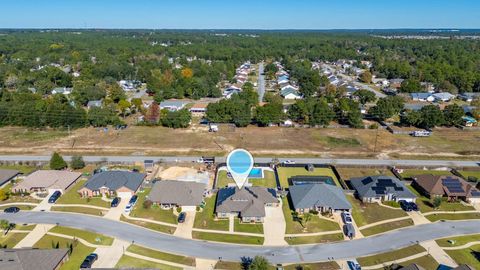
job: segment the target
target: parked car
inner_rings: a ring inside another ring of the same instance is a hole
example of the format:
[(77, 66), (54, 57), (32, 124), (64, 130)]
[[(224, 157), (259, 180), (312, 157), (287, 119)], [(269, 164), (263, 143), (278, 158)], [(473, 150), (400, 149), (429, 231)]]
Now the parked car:
[(286, 164), (295, 164), (296, 162), (292, 160), (287, 160), (282, 163)]
[(410, 204), (408, 204), (410, 203), (404, 200), (400, 200), (399, 202), (401, 209), (407, 212), (413, 211), (412, 210), (412, 208)]
[(56, 202), (61, 195), (61, 192), (59, 191), (55, 191), (50, 197), (48, 200), (48, 203), (52, 203), (52, 204)]
[(91, 253), (85, 258), (80, 267), (81, 269), (90, 268), (91, 268), (94, 262), (98, 259), (98, 255), (95, 253)]
[(129, 201), (129, 205), (134, 206), (137, 201), (138, 197), (137, 195), (133, 195), (130, 199)]
[(184, 222), (186, 217), (186, 213), (185, 212), (181, 212), (178, 217), (178, 223), (182, 223)]
[(341, 217), (342, 215), (342, 219), (345, 224), (351, 224), (353, 222), (352, 218), (351, 213), (347, 212), (342, 212)]
[(9, 207), (5, 209), (4, 210), (5, 213), (16, 213), (20, 211), (20, 208), (13, 206), (14, 207)]
[(121, 199), (120, 197), (116, 197), (112, 200), (111, 205), (111, 207), (117, 207), (119, 204), (121, 200)]
[(350, 260), (352, 261), (347, 261), (347, 264), (350, 270), (361, 270), (361, 267), (359, 263), (355, 260)]
[(416, 203), (412, 202), (410, 202), (408, 203), (413, 211), (418, 211), (418, 207)]
[(132, 209), (132, 205), (130, 204), (128, 204), (125, 209), (125, 213), (130, 213), (131, 209)]

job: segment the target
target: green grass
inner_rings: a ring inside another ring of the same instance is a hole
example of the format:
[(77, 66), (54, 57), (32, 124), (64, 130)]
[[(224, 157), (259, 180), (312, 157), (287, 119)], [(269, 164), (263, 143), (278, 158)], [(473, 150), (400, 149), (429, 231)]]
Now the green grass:
[(110, 208), (110, 202), (104, 201), (100, 197), (84, 198), (79, 195), (78, 190), (82, 188), (86, 182), (87, 181), (79, 181), (57, 200), (56, 204), (82, 204)]
[(125, 255), (123, 255), (117, 263), (115, 267), (116, 268), (133, 268), (137, 269), (139, 268), (152, 269), (173, 270), (181, 270), (182, 268), (172, 266), (153, 262), (132, 257)]
[(458, 214), (453, 213), (450, 213), (446, 214), (432, 214), (425, 217), (432, 222), (434, 222), (440, 220), (459, 220), (476, 219), (480, 219), (480, 213), (456, 213)]
[(393, 173), (388, 169), (379, 169), (365, 168), (359, 167), (361, 168), (340, 167), (336, 166), (336, 168), (340, 175), (342, 179), (346, 180), (357, 177), (364, 177), (369, 176), (380, 175), (393, 176)]
[(1, 164), (0, 169), (17, 170), (23, 174), (29, 174), (35, 170), (37, 169), (37, 167), (28, 165), (23, 165), (18, 164), (14, 165), (2, 165)]
[(328, 136), (326, 137), (323, 138), (323, 139), (326, 144), (331, 147), (352, 147), (359, 146), (362, 144), (355, 138), (340, 138)]
[[(270, 171), (264, 170), (264, 178), (260, 179), (249, 179), (248, 181), (254, 186), (259, 186), (271, 188), (276, 188), (277, 186), (274, 172)], [(217, 178), (217, 182), (216, 187), (225, 187), (229, 185), (227, 184), (234, 183), (233, 179), (227, 177), (227, 171), (223, 170), (218, 172)]]
[(51, 206), (51, 211), (69, 212), (85, 214), (89, 215), (102, 216), (105, 214), (103, 210), (90, 208), (84, 207), (70, 207), (53, 206), (52, 208)]
[(173, 213), (173, 209), (165, 210), (157, 206), (153, 206), (149, 209), (143, 208), (143, 203), (146, 199), (146, 196), (150, 193), (151, 189), (149, 188), (144, 190), (144, 192), (138, 193), (138, 200), (130, 214), (131, 217), (135, 217), (148, 219), (173, 224), (177, 224), (177, 217)]
[(295, 264), (289, 265), (284, 267), (285, 270), (296, 270), (300, 269), (307, 270), (323, 270), (340, 269), (340, 266), (335, 262), (320, 262), (320, 263), (300, 264)]
[(34, 129), (23, 129), (25, 130), (20, 130), (12, 131), (12, 134), (11, 134), (14, 139), (21, 140), (25, 140), (31, 142), (37, 142), (48, 141), (53, 139), (60, 138), (68, 136), (68, 132), (67, 130), (55, 129), (48, 129), (44, 130)]
[(208, 241), (223, 242), (239, 244), (260, 245), (262, 245), (264, 241), (264, 237), (245, 236), (241, 235), (221, 234), (215, 233), (203, 232), (193, 231), (192, 234), (193, 239), (207, 240)]
[(360, 265), (365, 266), (370, 266), (380, 264), (387, 262), (393, 261), (411, 256), (426, 251), (422, 246), (418, 245), (414, 245), (408, 247), (384, 253), (374, 255), (365, 257), (356, 258)]
[(480, 179), (480, 171), (459, 171), (460, 174), (466, 179), (468, 179), (469, 176), (473, 177), (477, 177), (475, 178)]
[(401, 208), (400, 204), (398, 202), (394, 201), (386, 201), (381, 203), (384, 204), (384, 205), (396, 208)]
[(224, 219), (214, 220), (215, 216), (214, 211), (215, 205), (216, 195), (212, 195), (210, 198), (205, 198), (205, 206), (201, 212), (197, 212), (195, 218), (194, 224), (194, 228), (205, 229), (225, 231), (229, 231), (229, 223), (228, 219)]
[(285, 237), (285, 241), (290, 245), (314, 244), (318, 243), (322, 243), (335, 242), (344, 240), (343, 234), (341, 233), (335, 233), (331, 234), (313, 236), (293, 237)]
[(307, 170), (308, 169), (302, 167), (298, 168), (292, 167), (278, 167), (277, 170), (278, 175), (281, 187), (287, 188), (289, 186), (288, 179), (293, 176), (328, 176), (332, 177), (335, 183), (338, 187), (341, 187), (338, 180), (333, 172), (330, 168), (316, 168), (311, 172)]
[(172, 254), (159, 251), (143, 247), (136, 245), (130, 245), (127, 249), (127, 251), (144, 256), (161, 260), (163, 260), (180, 264), (191, 266), (195, 266), (195, 258)]
[(432, 200), (422, 195), (413, 187), (409, 185), (407, 186), (417, 197), (417, 198), (416, 202), (419, 208), (419, 209), (422, 213), (426, 213), (434, 211), (465, 211), (474, 210), (474, 207), (469, 205), (465, 205), (459, 202), (448, 202), (446, 198), (443, 198), (442, 204), (436, 209), (433, 207)]
[(404, 219), (406, 220), (395, 221), (378, 225), (361, 230), (361, 233), (365, 236), (369, 236), (397, 229), (414, 225), (413, 220), (411, 219)]
[(89, 231), (86, 231), (78, 229), (68, 227), (60, 226), (56, 226), (49, 230), (49, 232), (67, 235), (77, 237), (82, 239), (90, 243), (98, 245), (104, 245), (108, 246), (112, 245), (114, 239), (111, 237)]
[[(425, 269), (437, 269), (439, 265), (437, 261), (430, 255), (427, 255), (411, 260), (400, 263), (400, 265), (405, 266), (407, 266), (411, 264), (416, 264), (424, 268)], [(382, 270), (389, 269), (387, 265), (387, 268), (383, 268), (373, 269), (374, 270)]]
[[(0, 204), (13, 203), (18, 202), (22, 202), (39, 203), (41, 200), (36, 199), (30, 196), (15, 196), (11, 194), (10, 194), (7, 200), (0, 201)], [(13, 185), (11, 182), (2, 187), (4, 188), (1, 189), (7, 194), (10, 192)]]
[(480, 262), (477, 257), (480, 252), (480, 245), (476, 245), (466, 249), (452, 250), (445, 250), (446, 253), (455, 261), (459, 264), (467, 264), (471, 266), (475, 269), (480, 269)]
[(32, 231), (36, 226), (36, 224), (26, 225), (16, 224), (15, 228), (14, 228), (15, 230), (28, 231)]
[(177, 227), (163, 225), (149, 222), (132, 220), (126, 218), (122, 215), (119, 220), (125, 222), (132, 224), (150, 229), (156, 231), (169, 234), (173, 234), (175, 232), (176, 228)]
[(408, 169), (405, 169), (400, 175), (404, 178), (410, 178), (414, 176), (421, 175), (427, 175), (429, 174), (434, 175), (449, 175), (451, 176), (453, 174), (449, 171), (431, 170), (430, 170)]
[(352, 196), (347, 196), (353, 207), (352, 211), (352, 215), (356, 223), (359, 227), (372, 223), (378, 222), (379, 221), (397, 218), (407, 216), (405, 212), (400, 209), (391, 209), (380, 205), (376, 203), (366, 203), (362, 205), (361, 201), (358, 200)]
[(300, 222), (293, 220), (293, 212), (290, 208), (288, 199), (286, 197), (282, 199), (282, 208), (283, 212), (286, 222), (286, 234), (310, 233), (330, 231), (340, 230), (340, 226), (337, 222), (324, 219), (319, 217), (315, 215), (311, 215), (311, 220), (307, 222), (305, 229)]
[(65, 264), (61, 266), (60, 270), (78, 270), (80, 264), (82, 263), (86, 256), (93, 252), (94, 252), (95, 248), (88, 247), (82, 244), (78, 241), (73, 240), (49, 235), (44, 235), (34, 246), (35, 248), (48, 249), (52, 249), (52, 243), (56, 244), (58, 242), (60, 248), (68, 248), (71, 242), (73, 245), (73, 251), (68, 260)]
[(17, 207), (21, 210), (26, 210), (26, 211), (30, 210), (34, 208), (34, 206), (26, 205), (15, 205), (1, 206), (0, 204), (0, 210), (3, 210), (7, 208), (15, 206)]
[(3, 248), (3, 247), (8, 248), (13, 248), (24, 238), (28, 235), (28, 232), (22, 233), (24, 232), (20, 233), (9, 233), (6, 235), (5, 235), (2, 233), (1, 232), (0, 239), (0, 247)]
[[(480, 241), (480, 234), (476, 234), (472, 235), (464, 235), (456, 237), (445, 238), (436, 240), (437, 244), (441, 247), (449, 247), (462, 246), (471, 242)], [(449, 240), (453, 240), (454, 242), (452, 245), (449, 241)]]
[(238, 262), (219, 261), (218, 261), (215, 266), (214, 269), (219, 269), (226, 270), (224, 269), (233, 270), (242, 270), (244, 269), (239, 262)]
[(263, 234), (263, 224), (251, 223), (240, 223), (240, 219), (239, 218), (235, 218), (234, 221), (234, 231), (237, 232), (255, 233), (259, 234)]

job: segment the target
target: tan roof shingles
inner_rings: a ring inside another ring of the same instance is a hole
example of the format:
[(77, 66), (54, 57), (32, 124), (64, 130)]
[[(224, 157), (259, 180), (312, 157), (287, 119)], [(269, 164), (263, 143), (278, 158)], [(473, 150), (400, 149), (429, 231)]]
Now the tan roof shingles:
[(79, 172), (61, 171), (53, 170), (39, 170), (34, 172), (29, 175), (21, 182), (14, 186), (13, 190), (30, 190), (33, 188), (58, 189), (65, 190), (73, 183), (83, 174)]

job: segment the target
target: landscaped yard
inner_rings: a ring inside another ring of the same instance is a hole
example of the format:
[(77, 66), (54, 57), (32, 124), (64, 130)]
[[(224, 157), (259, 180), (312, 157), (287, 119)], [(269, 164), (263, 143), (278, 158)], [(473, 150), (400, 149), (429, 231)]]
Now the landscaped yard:
[(464, 179), (468, 179), (468, 177), (477, 177), (475, 178), (480, 179), (480, 171), (459, 171), (460, 174), (464, 177), (466, 178)]
[(82, 244), (78, 241), (76, 241), (69, 239), (47, 235), (44, 235), (34, 246), (35, 248), (48, 249), (53, 249), (52, 245), (59, 243), (59, 248), (69, 248), (70, 243), (74, 244), (73, 245), (73, 251), (68, 260), (59, 270), (78, 270), (85, 257), (91, 253), (96, 249), (94, 248), (88, 247)]
[[(430, 255), (427, 255), (411, 260), (400, 263), (399, 264), (403, 266), (407, 266), (411, 264), (416, 264), (424, 268), (425, 269), (437, 269), (439, 265), (437, 261)], [(385, 268), (381, 267), (383, 268), (373, 269), (374, 270), (384, 270), (389, 268)]]
[(121, 221), (137, 225), (138, 226), (144, 227), (152, 230), (161, 232), (169, 234), (173, 234), (175, 232), (176, 228), (177, 227), (163, 225), (150, 222), (141, 221), (133, 220), (127, 218), (122, 215), (120, 218), (120, 222)]
[(352, 178), (379, 175), (393, 176), (393, 173), (388, 169), (387, 168), (383, 169), (361, 168), (356, 168), (340, 167), (336, 166), (336, 168), (339, 173), (339, 174), (343, 180), (348, 180)]
[(314, 236), (292, 237), (285, 237), (285, 241), (290, 245), (312, 244), (321, 243), (326, 243), (331, 242), (342, 241), (344, 238), (342, 233), (332, 233), (334, 234), (318, 235)]
[(52, 208), (51, 206), (51, 211), (55, 211), (68, 212), (78, 213), (90, 215), (102, 216), (105, 215), (105, 211), (103, 210), (85, 207), (78, 207), (74, 206), (70, 207), (71, 206), (66, 207), (58, 206), (53, 206)]
[(228, 219), (223, 219), (215, 220), (214, 209), (215, 209), (216, 193), (210, 197), (205, 199), (205, 205), (202, 211), (196, 213), (194, 224), (194, 228), (205, 229), (225, 231), (228, 231), (229, 227), (229, 223)]
[(215, 266), (214, 269), (229, 270), (244, 270), (244, 269), (241, 264), (237, 262), (219, 261), (218, 261)]
[(224, 234), (204, 232), (193, 231), (192, 234), (192, 238), (195, 239), (205, 240), (219, 242), (223, 242), (239, 244), (262, 245), (264, 241), (264, 237), (248, 236), (228, 234)]
[(369, 236), (389, 231), (405, 227), (414, 225), (413, 220), (411, 219), (404, 219), (406, 220), (395, 221), (378, 225), (361, 230), (361, 233), (365, 236)]
[(35, 170), (37, 169), (37, 167), (28, 165), (22, 165), (18, 164), (16, 165), (2, 165), (1, 164), (0, 169), (9, 170), (16, 170), (25, 175), (29, 174)]
[(427, 215), (426, 218), (432, 222), (434, 222), (440, 220), (459, 220), (476, 219), (480, 219), (480, 213), (443, 213), (441, 214), (435, 214)]
[(337, 186), (341, 187), (338, 180), (333, 172), (330, 168), (316, 168), (311, 172), (306, 169), (307, 168), (299, 167), (278, 167), (277, 170), (278, 175), (281, 186), (287, 189), (289, 185), (288, 180), (288, 179), (293, 176), (328, 176), (332, 177), (335, 182)]
[(144, 190), (144, 192), (138, 193), (138, 200), (130, 214), (131, 217), (135, 217), (142, 218), (159, 221), (173, 224), (177, 224), (177, 216), (173, 214), (173, 209), (167, 209), (169, 210), (161, 209), (160, 207), (152, 205), (149, 209), (145, 208), (143, 203), (150, 192), (150, 188)]
[(234, 221), (234, 230), (235, 232), (239, 232), (254, 233), (263, 234), (263, 224), (251, 223), (240, 223), (240, 219), (239, 218), (235, 218)]
[(299, 221), (295, 221), (293, 215), (292, 215), (294, 211), (291, 210), (289, 204), (288, 200), (286, 197), (282, 199), (282, 208), (286, 222), (286, 234), (311, 233), (329, 231), (333, 231), (340, 230), (340, 227), (338, 223), (332, 220), (332, 221), (320, 217), (316, 215), (311, 215), (311, 219), (305, 224), (305, 229)]
[[(264, 176), (265, 177), (260, 179), (254, 178), (247, 180), (254, 186), (259, 186), (271, 188), (276, 188), (277, 186), (274, 172), (267, 170), (263, 170)], [(218, 172), (217, 179), (216, 187), (220, 188), (228, 186), (228, 184), (233, 183), (235, 182), (232, 178), (228, 178), (226, 170), (222, 170)]]
[(59, 204), (83, 204), (103, 207), (108, 208), (110, 208), (110, 202), (105, 201), (103, 200), (99, 197), (85, 198), (81, 197), (79, 193), (78, 192), (79, 189), (83, 187), (86, 182), (87, 181), (80, 181), (73, 186), (58, 199), (56, 203)]
[[(1, 201), (0, 200), (0, 205), (2, 204), (20, 202), (38, 203), (41, 201), (39, 200), (27, 195), (25, 196), (18, 196), (10, 194), (8, 199)], [(12, 183), (8, 183), (1, 189), (7, 194), (10, 192), (13, 185)]]
[(0, 236), (0, 248), (14, 248), (16, 244), (17, 244), (24, 238), (28, 235), (28, 232), (23, 233), (13, 233), (11, 232), (6, 235), (2, 232)]
[(435, 211), (465, 211), (474, 210), (474, 207), (469, 205), (465, 205), (459, 202), (448, 202), (445, 197), (440, 205), (437, 210), (433, 206), (432, 201), (428, 198), (420, 194), (416, 189), (409, 185), (406, 186), (417, 196), (417, 198), (416, 202), (421, 212), (424, 213)]
[(480, 262), (478, 258), (479, 258), (480, 252), (480, 245), (476, 245), (469, 248), (456, 250), (445, 250), (448, 255), (459, 264), (467, 264), (471, 266), (475, 269), (480, 269)]
[(358, 227), (360, 227), (372, 223), (384, 220), (392, 219), (402, 217), (407, 215), (403, 210), (399, 209), (393, 209), (385, 207), (375, 203), (362, 204), (360, 200), (358, 200), (352, 196), (347, 196), (353, 207), (352, 211), (352, 215)]
[[(441, 247), (450, 247), (461, 246), (471, 242), (480, 241), (480, 234), (476, 234), (472, 235), (466, 235), (455, 237), (445, 238), (436, 240), (437, 244)], [(449, 240), (454, 241), (454, 243), (453, 244), (449, 242)]]
[(195, 266), (195, 258), (172, 254), (159, 251), (151, 249), (136, 245), (130, 245), (127, 249), (127, 251), (145, 256), (152, 258), (158, 259), (185, 265), (191, 266)]
[(400, 173), (400, 175), (404, 178), (411, 178), (412, 176), (421, 175), (429, 175), (427, 174), (436, 175), (453, 175), (450, 171), (438, 170), (430, 170), (412, 169), (407, 169)]
[(408, 257), (416, 254), (421, 253), (426, 251), (422, 246), (418, 245), (414, 245), (408, 247), (384, 253), (374, 255), (365, 257), (357, 258), (358, 261), (361, 266), (370, 266), (392, 261)]
[(182, 268), (172, 266), (153, 262), (136, 258), (125, 255), (123, 255), (117, 263), (115, 267), (116, 268), (121, 268), (119, 269), (126, 268), (130, 269), (133, 268), (155, 269), (170, 270), (181, 270)]
[(77, 237), (87, 241), (87, 242), (98, 245), (105, 245), (109, 246), (112, 245), (114, 238), (92, 232), (68, 227), (60, 226), (56, 226), (49, 230), (49, 232), (67, 235)]
[(300, 269), (305, 270), (323, 270), (340, 269), (340, 266), (335, 262), (321, 262), (321, 263), (301, 264), (295, 264), (289, 265), (284, 267), (285, 270), (296, 270)]

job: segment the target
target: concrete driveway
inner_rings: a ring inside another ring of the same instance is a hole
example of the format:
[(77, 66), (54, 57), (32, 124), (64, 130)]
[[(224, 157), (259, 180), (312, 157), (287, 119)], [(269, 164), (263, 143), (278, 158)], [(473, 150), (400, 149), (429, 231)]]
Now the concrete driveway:
[(105, 247), (99, 247), (94, 251), (98, 256), (98, 260), (94, 262), (92, 268), (114, 268), (117, 263), (120, 259), (125, 251), (131, 243), (127, 241), (115, 239), (111, 246)]
[(32, 211), (50, 211), (51, 208), (54, 204), (47, 203), (50, 197), (53, 193), (54, 192), (49, 192), (47, 196), (34, 208), (33, 207)]
[(121, 200), (118, 206), (110, 208), (110, 209), (104, 217), (109, 219), (116, 220), (120, 220), (120, 218), (124, 210), (130, 199), (131, 198), (121, 198)]
[(266, 207), (265, 209), (266, 215), (264, 219), (263, 227), (264, 231), (264, 246), (285, 246), (289, 244), (284, 240), (285, 236), (286, 226), (285, 218), (283, 214), (282, 208), (281, 204), (277, 207)]
[(196, 212), (197, 211), (187, 211), (185, 220), (183, 223), (178, 223), (177, 228), (174, 233), (174, 236), (176, 236), (188, 239), (192, 239), (192, 231), (194, 223)]

